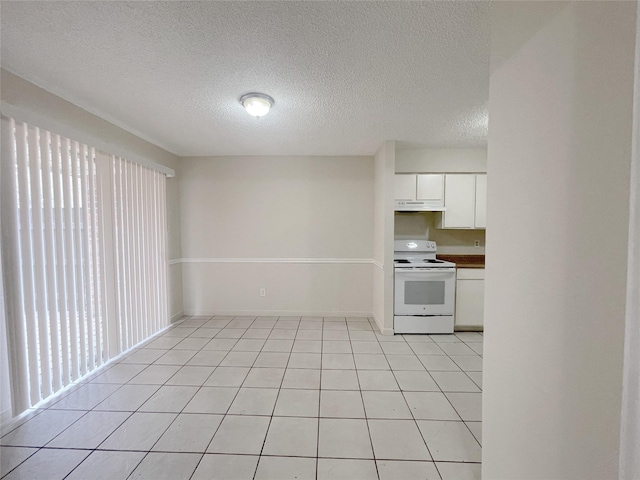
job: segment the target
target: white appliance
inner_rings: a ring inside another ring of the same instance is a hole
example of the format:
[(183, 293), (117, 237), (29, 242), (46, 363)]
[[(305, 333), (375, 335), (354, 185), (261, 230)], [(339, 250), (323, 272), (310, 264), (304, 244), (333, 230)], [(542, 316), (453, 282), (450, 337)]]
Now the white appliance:
[(394, 333), (419, 333), (423, 334), (444, 333), (454, 333), (454, 318), (456, 275), (456, 263), (436, 259), (436, 243), (428, 240), (395, 240), (394, 245)]

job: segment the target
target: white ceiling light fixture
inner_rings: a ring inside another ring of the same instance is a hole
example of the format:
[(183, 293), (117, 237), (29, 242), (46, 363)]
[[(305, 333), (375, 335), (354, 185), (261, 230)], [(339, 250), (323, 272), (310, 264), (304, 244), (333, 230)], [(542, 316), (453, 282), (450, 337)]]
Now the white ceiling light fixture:
[(257, 93), (247, 93), (240, 98), (240, 103), (242, 104), (249, 114), (258, 118), (267, 114), (274, 103), (274, 99), (269, 96), (261, 93)]

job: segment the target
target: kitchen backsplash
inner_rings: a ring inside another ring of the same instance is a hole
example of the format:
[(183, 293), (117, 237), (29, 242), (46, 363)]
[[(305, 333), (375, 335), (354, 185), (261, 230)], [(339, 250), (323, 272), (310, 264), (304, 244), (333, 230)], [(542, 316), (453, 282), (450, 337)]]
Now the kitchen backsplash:
[[(410, 213), (395, 213), (395, 225), (394, 236), (396, 239), (411, 238), (424, 238), (437, 242), (438, 253), (461, 254), (485, 254), (485, 230), (447, 229), (438, 229), (434, 227), (435, 215), (433, 212), (412, 212)], [(475, 248), (474, 244), (477, 240), (480, 246)]]

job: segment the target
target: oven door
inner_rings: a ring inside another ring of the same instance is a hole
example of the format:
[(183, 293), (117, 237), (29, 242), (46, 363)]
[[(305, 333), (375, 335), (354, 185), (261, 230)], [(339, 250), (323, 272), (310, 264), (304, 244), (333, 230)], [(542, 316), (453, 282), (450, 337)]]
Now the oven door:
[(456, 270), (448, 268), (428, 268), (414, 267), (412, 268), (395, 268), (395, 294), (394, 311), (395, 315), (454, 315)]

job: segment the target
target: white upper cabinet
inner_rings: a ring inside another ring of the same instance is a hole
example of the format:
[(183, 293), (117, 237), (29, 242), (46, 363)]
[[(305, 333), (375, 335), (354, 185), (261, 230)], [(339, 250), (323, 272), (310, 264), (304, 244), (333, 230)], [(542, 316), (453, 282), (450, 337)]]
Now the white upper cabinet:
[(399, 211), (444, 211), (437, 218), (436, 228), (451, 229), (486, 229), (486, 206), (487, 184), (486, 174), (396, 174), (394, 198), (396, 202), (395, 209)]
[(395, 200), (405, 200), (409, 201), (416, 200), (417, 180), (417, 175), (413, 174), (395, 174), (395, 194), (394, 196)]
[(417, 190), (416, 199), (430, 202), (431, 204), (438, 205), (444, 205), (444, 174), (417, 174)]
[[(394, 196), (397, 210), (441, 210), (444, 205), (444, 174), (395, 174), (395, 192)], [(409, 202), (399, 204), (397, 202)]]
[(445, 210), (440, 216), (437, 223), (437, 228), (450, 229), (486, 229), (486, 174), (446, 174), (445, 179), (444, 206)]
[(487, 195), (487, 178), (486, 174), (477, 174), (475, 181), (475, 223), (474, 225), (476, 229), (486, 229), (486, 217)]
[(471, 174), (454, 174), (445, 176), (445, 206), (446, 210), (442, 215), (442, 220), (440, 228), (474, 228), (475, 214), (475, 175)]

